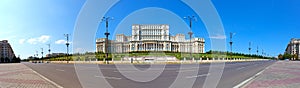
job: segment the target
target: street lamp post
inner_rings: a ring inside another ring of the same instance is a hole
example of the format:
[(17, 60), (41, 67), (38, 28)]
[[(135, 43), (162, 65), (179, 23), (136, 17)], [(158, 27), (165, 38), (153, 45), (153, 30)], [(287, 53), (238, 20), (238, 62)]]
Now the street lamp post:
[(262, 56), (264, 59), (264, 50), (262, 48)]
[(38, 59), (38, 51), (36, 49), (36, 56)]
[(49, 49), (48, 48), (49, 55), (49, 57), (51, 53), (50, 44), (47, 44)]
[[(192, 31), (192, 21), (196, 21), (196, 17), (194, 16), (188, 16), (183, 18), (187, 19), (189, 22), (190, 31), (191, 29)], [(191, 31), (189, 33), (188, 31), (188, 33), (190, 37), (190, 42), (189, 46), (191, 47), (189, 47), (190, 53), (190, 59), (192, 59), (192, 44), (191, 43), (193, 32)]]
[(234, 33), (230, 32), (230, 40), (229, 45), (230, 43), (230, 47), (231, 53), (230, 51), (230, 56), (232, 59), (232, 49), (233, 41), (232, 40), (233, 34)]
[(38, 53), (37, 49), (36, 52), (36, 59), (39, 60)]
[(190, 60), (192, 57), (192, 43), (191, 43), (193, 32), (188, 32), (190, 39), (190, 45), (189, 43), (190, 47), (189, 46), (190, 49)]
[(41, 58), (43, 61), (43, 55), (44, 51), (43, 53), (43, 48), (41, 48), (41, 56), (42, 54)]
[(105, 57), (106, 55), (105, 60), (108, 65), (109, 64), (108, 57), (108, 37), (110, 34), (108, 31), (108, 24), (109, 20), (112, 20), (114, 18), (110, 17), (104, 17), (102, 18), (102, 22), (105, 21), (106, 23), (106, 32), (103, 34), (106, 36), (105, 43)]
[(249, 55), (251, 55), (251, 42), (249, 42), (249, 49), (248, 47), (249, 51)]
[(256, 50), (257, 54), (258, 56), (259, 54), (259, 50), (258, 49), (259, 49), (257, 45), (257, 51)]
[(67, 58), (66, 56), (67, 60), (67, 63), (69, 63), (69, 57), (68, 59), (69, 53), (69, 34), (64, 34), (64, 35), (67, 39), (66, 45), (67, 47)]

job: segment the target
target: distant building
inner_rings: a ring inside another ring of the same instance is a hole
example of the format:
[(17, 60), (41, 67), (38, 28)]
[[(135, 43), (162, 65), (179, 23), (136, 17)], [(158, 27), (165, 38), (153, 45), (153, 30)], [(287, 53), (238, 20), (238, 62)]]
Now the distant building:
[(4, 40), (0, 41), (0, 63), (3, 62), (12, 62), (12, 59), (15, 58), (15, 55), (13, 50), (11, 46), (8, 42), (8, 40)]
[(300, 43), (300, 39), (298, 39), (292, 38), (290, 42), (289, 43), (286, 48), (285, 53), (293, 55), (296, 55), (296, 58), (291, 58), (294, 60), (299, 59), (300, 57), (299, 53), (300, 54), (299, 50), (300, 52), (300, 45), (299, 47)]
[[(202, 38), (192, 38), (190, 44), (190, 40), (185, 39), (185, 35), (183, 34), (176, 34), (175, 36), (171, 36), (169, 33), (169, 25), (163, 24), (159, 24), (153, 25), (155, 24), (142, 25), (134, 24), (136, 25), (132, 25), (132, 34), (131, 36), (127, 36), (123, 34), (117, 34), (116, 36), (116, 40), (109, 40), (108, 47), (108, 52), (117, 53), (123, 53), (137, 51), (161, 51), (180, 52), (184, 52), (189, 53), (187, 52), (198, 53), (204, 53), (205, 40)], [(105, 38), (100, 38), (96, 40), (96, 50), (99, 52), (105, 52)], [(191, 46), (192, 48), (189, 47)]]

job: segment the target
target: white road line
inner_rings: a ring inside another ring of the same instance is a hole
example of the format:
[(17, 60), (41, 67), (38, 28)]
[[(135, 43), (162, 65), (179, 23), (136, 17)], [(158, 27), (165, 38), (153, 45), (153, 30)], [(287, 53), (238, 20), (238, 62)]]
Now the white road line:
[(50, 80), (42, 75), (33, 70), (32, 69), (33, 72), (45, 80), (49, 82), (58, 88), (63, 88), (63, 87)]
[(64, 71), (66, 70), (59, 69), (55, 69), (58, 71)]
[(179, 68), (182, 69), (195, 69), (204, 68), (202, 67), (191, 67), (187, 68)]
[(244, 67), (241, 67), (239, 68), (236, 69), (239, 70), (246, 68)]
[(114, 77), (110, 77), (100, 76), (95, 76), (95, 77), (108, 79), (114, 79), (119, 80), (123, 78)]
[(79, 66), (81, 65), (75, 67), (82, 68), (101, 68), (99, 67), (92, 66), (94, 67), (88, 66)]
[(202, 77), (210, 75), (209, 72), (208, 74), (204, 74), (195, 76), (188, 76), (185, 78), (195, 78)]
[(244, 81), (233, 87), (234, 88), (241, 88), (251, 81), (252, 80), (253, 80), (258, 76), (261, 74), (263, 73), (261, 72), (263, 72), (271, 66), (270, 64), (269, 66), (264, 69), (253, 76)]
[(89, 70), (100, 69), (95, 67), (94, 68), (88, 67), (90, 68), (86, 67), (88, 68), (79, 67), (75, 69), (78, 70)]
[(179, 70), (175, 72), (186, 72), (195, 71), (199, 71), (197, 70)]

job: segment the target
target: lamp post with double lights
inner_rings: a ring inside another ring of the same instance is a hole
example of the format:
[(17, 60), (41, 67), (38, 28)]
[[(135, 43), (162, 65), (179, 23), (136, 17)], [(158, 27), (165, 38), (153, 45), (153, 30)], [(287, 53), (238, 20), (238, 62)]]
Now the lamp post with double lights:
[(262, 55), (263, 59), (265, 57), (265, 53), (263, 48), (262, 50)]
[[(183, 18), (186, 19), (190, 22), (189, 23), (190, 30), (192, 30), (192, 23), (193, 21), (197, 21), (195, 16), (188, 16)], [(190, 59), (192, 59), (192, 44), (191, 43), (193, 32), (191, 31), (189, 32), (188, 32), (190, 39), (189, 49), (190, 51)]]
[(41, 58), (43, 61), (43, 55), (44, 51), (43, 53), (43, 48), (41, 48), (41, 56), (42, 54)]
[[(67, 40), (66, 44), (67, 50), (67, 58), (66, 56), (67, 60), (67, 63), (69, 63), (69, 44), (70, 46), (69, 41), (69, 34), (64, 34), (64, 36), (65, 36)], [(50, 50), (50, 49), (49, 48), (49, 50)]]
[(249, 42), (249, 49), (248, 47), (249, 51), (249, 55), (251, 55), (251, 42)]
[(233, 41), (232, 40), (233, 36), (235, 33), (230, 32), (230, 40), (229, 45), (230, 43), (230, 47), (231, 53), (230, 51), (230, 56), (232, 59), (232, 52), (233, 54), (232, 49)]
[(190, 47), (190, 59), (192, 59), (192, 43), (191, 43), (193, 32), (188, 32), (190, 38), (190, 42), (189, 47), (190, 45), (189, 49)]
[(36, 56), (38, 59), (38, 51), (36, 49)]
[(48, 45), (48, 51), (49, 55), (48, 53), (49, 57), (51, 53), (50, 44), (46, 44)]
[(257, 50), (256, 53), (257, 51), (257, 56), (259, 56), (259, 52), (258, 48), (259, 49), (257, 45)]
[(106, 27), (106, 32), (103, 34), (106, 36), (105, 43), (105, 60), (107, 64), (109, 64), (108, 55), (108, 37), (110, 34), (108, 31), (108, 25), (110, 24), (108, 24), (110, 20), (114, 20), (113, 19), (112, 17), (103, 17), (101, 21), (102, 22), (104, 22), (105, 20), (106, 25), (105, 23)]
[(38, 51), (36, 49), (36, 60), (39, 60), (37, 62), (40, 60), (38, 56)]

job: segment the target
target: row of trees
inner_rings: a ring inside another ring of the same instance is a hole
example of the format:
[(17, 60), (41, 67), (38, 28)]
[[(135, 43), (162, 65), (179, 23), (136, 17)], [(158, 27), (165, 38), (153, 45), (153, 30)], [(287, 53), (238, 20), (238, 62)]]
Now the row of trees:
[(67, 54), (63, 55), (57, 55), (48, 57), (38, 58), (40, 57), (35, 57), (31, 56), (26, 59), (23, 59), (23, 61), (27, 61), (38, 60), (53, 60), (54, 58), (66, 58), (66, 59), (62, 59), (68, 61), (72, 60), (70, 59), (72, 58), (68, 58), (68, 60), (66, 57), (69, 56), (69, 57), (74, 56), (72, 54), (66, 55)]
[(286, 54), (279, 54), (278, 57), (279, 60), (283, 60), (287, 59), (292, 60), (299, 60), (299, 59), (297, 54), (293, 54), (295, 55), (284, 53)]
[(252, 54), (237, 53), (233, 52), (232, 53), (227, 51), (226, 52), (224, 51), (215, 51), (209, 50), (211, 51), (206, 52), (206, 54), (217, 54), (229, 56), (242, 56), (252, 58), (261, 58), (270, 59), (274, 59), (274, 57), (268, 57), (260, 55)]
[(6, 58), (2, 57), (0, 59), (0, 63), (20, 63), (21, 59), (18, 57), (14, 57), (10, 59), (11, 58), (5, 57)]
[[(34, 60), (51, 60), (55, 61), (60, 60), (67, 61), (71, 61), (74, 59), (79, 59), (90, 58), (97, 59), (100, 61), (105, 59), (106, 58), (105, 53), (101, 52), (87, 52), (83, 54), (77, 53), (68, 55), (68, 57), (67, 59), (67, 55), (60, 55), (48, 57), (41, 58), (33, 57), (29, 57), (28, 59), (24, 59), (27, 61)], [(194, 53), (191, 55), (195, 58), (210, 58), (208, 59), (217, 58), (255, 58), (259, 58), (274, 59), (270, 57), (264, 57), (260, 55), (256, 55), (239, 53), (234, 53), (219, 51), (207, 51), (209, 52), (199, 54), (195, 53)], [(136, 52), (131, 52), (124, 54), (125, 53), (115, 54), (109, 54), (108, 59), (111, 60), (113, 56), (115, 60), (116, 59), (120, 59), (128, 55), (131, 57), (134, 56), (146, 56), (150, 54), (150, 53), (153, 55), (161, 55), (174, 56), (179, 59), (188, 58), (186, 59), (191, 59), (189, 53), (172, 52), (168, 51), (157, 52), (143, 51), (138, 51), (140, 52), (134, 51)]]

